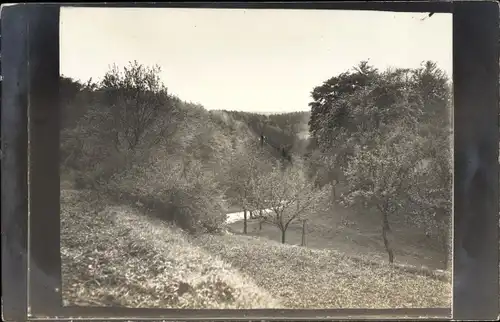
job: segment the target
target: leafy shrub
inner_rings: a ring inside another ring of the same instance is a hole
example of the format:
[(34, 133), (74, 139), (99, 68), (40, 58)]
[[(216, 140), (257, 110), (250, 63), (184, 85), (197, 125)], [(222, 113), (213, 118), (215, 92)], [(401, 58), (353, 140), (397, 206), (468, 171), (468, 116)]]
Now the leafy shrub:
[(197, 182), (192, 182), (183, 180), (177, 185), (171, 188), (167, 193), (169, 210), (174, 213), (177, 222), (190, 231), (200, 231), (212, 233), (216, 232), (220, 232), (226, 218), (225, 211), (226, 208), (222, 193), (216, 188), (212, 190), (208, 181), (206, 186), (203, 182), (213, 179), (205, 177)]
[(140, 199), (154, 200), (161, 209), (160, 217), (168, 221), (174, 221), (182, 228), (192, 233), (199, 232), (219, 232), (226, 218), (225, 212), (227, 208), (224, 194), (220, 188), (213, 174), (202, 167), (200, 162), (190, 159), (182, 159), (159, 152), (155, 152), (147, 161), (133, 164), (128, 171), (114, 175), (112, 182), (108, 186), (109, 190), (122, 192)]

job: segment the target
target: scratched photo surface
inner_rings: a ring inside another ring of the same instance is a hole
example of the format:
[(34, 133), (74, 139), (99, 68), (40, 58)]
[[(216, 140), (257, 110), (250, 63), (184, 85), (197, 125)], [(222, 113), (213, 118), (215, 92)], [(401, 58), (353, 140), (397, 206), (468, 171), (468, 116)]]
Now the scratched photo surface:
[(450, 307), (451, 295), (451, 250), (452, 162), (451, 158), (452, 14), (442, 14), (309, 10), (61, 8), (60, 96), (62, 111), (61, 144), (61, 244), (64, 305), (119, 306), (149, 308), (230, 309), (286, 308), (291, 309)]

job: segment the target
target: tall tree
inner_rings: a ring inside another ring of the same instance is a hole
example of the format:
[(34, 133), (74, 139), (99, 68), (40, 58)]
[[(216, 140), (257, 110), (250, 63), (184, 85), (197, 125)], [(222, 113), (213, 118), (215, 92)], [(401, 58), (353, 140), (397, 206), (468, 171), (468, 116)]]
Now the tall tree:
[(380, 216), (381, 228), (381, 234), (390, 263), (394, 263), (394, 254), (391, 241), (391, 217), (397, 214), (399, 210), (404, 209), (405, 192), (411, 185), (415, 169), (420, 160), (417, 147), (421, 142), (413, 135), (408, 135), (408, 129), (400, 126), (396, 131), (376, 138), (376, 145), (371, 148), (362, 147), (350, 161), (345, 169), (349, 190), (341, 196), (344, 205), (358, 207), (362, 209), (371, 209), (377, 211)]
[(421, 134), (438, 132), (443, 128), (447, 127), (450, 119), (448, 78), (445, 73), (432, 62), (426, 62), (422, 67), (415, 69), (392, 68), (381, 72), (369, 66), (366, 62), (362, 62), (354, 71), (345, 72), (328, 80), (322, 85), (315, 88), (312, 93), (310, 128), (311, 136), (320, 151), (330, 156), (332, 160), (326, 163), (334, 166), (327, 171), (334, 174), (336, 169), (345, 166), (357, 147), (374, 145), (370, 142), (376, 133), (382, 131), (391, 131), (392, 126), (402, 119), (406, 119), (408, 124), (413, 124), (419, 127)]

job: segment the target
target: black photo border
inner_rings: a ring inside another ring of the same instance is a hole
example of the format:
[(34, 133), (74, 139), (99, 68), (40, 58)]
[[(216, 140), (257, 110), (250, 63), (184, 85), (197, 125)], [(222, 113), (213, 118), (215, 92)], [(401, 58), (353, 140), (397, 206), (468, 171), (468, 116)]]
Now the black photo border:
[[(455, 172), (454, 195), (455, 237), (468, 247), (476, 265), (465, 276), (456, 265), (454, 274), (462, 276), (463, 293), (454, 288), (453, 301), (453, 319), (495, 319), (498, 315), (498, 157), (499, 127), (498, 80), (499, 76), (498, 45), (499, 36), (498, 27), (499, 17), (498, 4), (493, 1), (437, 1), (357, 2), (229, 2), (101, 3), (67, 4), (39, 3), (2, 6), (1, 16), (2, 48), (2, 262), (2, 277), (3, 317), (8, 320), (60, 318), (83, 319), (98, 318), (102, 319), (221, 320), (300, 320), (362, 318), (383, 319), (421, 318), (450, 319), (452, 310), (448, 308), (401, 309), (249, 310), (197, 310), (78, 307), (62, 307), (60, 291), (61, 273), (60, 246), (59, 117), (58, 95), (59, 65), (59, 10), (61, 6), (84, 7), (154, 7), (256, 8), (375, 10), (401, 12), (453, 13), (454, 151)], [(458, 227), (466, 227), (458, 233)], [(30, 270), (28, 275), (28, 257)]]

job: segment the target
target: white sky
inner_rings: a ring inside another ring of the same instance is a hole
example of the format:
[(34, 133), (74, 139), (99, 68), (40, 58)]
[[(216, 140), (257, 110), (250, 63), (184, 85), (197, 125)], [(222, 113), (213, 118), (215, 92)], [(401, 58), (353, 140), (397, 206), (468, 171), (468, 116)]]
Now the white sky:
[(389, 66), (415, 68), (424, 60), (433, 60), (452, 77), (452, 15), (435, 13), (430, 19), (423, 13), (406, 13), (320, 10), (265, 10), (138, 8), (61, 8), (61, 74), (80, 80), (100, 79), (114, 62), (121, 67), (134, 60), (146, 65), (159, 64), (162, 69), (162, 80), (171, 92), (183, 100), (197, 102), (209, 109), (220, 109), (262, 112), (278, 112), (308, 110), (311, 89), (329, 78), (351, 68), (362, 60), (367, 60), (377, 68), (384, 69)]

